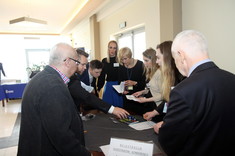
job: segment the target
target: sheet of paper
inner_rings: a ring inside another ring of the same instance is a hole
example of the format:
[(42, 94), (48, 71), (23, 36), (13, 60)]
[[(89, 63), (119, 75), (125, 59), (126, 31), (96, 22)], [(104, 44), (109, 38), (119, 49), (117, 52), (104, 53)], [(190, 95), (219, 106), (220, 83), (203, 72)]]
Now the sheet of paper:
[(94, 90), (94, 87), (86, 85), (86, 84), (81, 81), (81, 85), (84, 89), (90, 93)]
[(113, 85), (113, 88), (119, 93), (123, 93), (124, 92), (124, 88), (125, 82), (121, 82), (120, 85)]
[(151, 121), (145, 121), (143, 122), (136, 123), (134, 124), (130, 124), (129, 126), (134, 129), (139, 130), (143, 130), (153, 128), (153, 126), (157, 123), (155, 123)]
[(137, 101), (139, 101), (138, 98), (134, 97), (136, 96), (130, 95), (126, 95), (126, 98), (130, 100)]
[(110, 147), (109, 151), (108, 156), (152, 156), (153, 154), (153, 150), (154, 144), (152, 141), (150, 144), (150, 142), (135, 140), (120, 138), (114, 138), (112, 137), (110, 141)]
[(108, 145), (106, 145), (100, 146), (101, 149), (105, 156), (108, 156), (110, 147), (109, 143)]

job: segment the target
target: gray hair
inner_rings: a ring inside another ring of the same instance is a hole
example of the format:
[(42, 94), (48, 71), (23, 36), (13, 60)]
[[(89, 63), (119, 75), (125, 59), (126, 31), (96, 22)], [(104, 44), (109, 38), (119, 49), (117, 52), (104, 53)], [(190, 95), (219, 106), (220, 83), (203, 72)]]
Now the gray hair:
[(59, 43), (57, 44), (51, 49), (49, 59), (49, 65), (60, 65), (63, 61), (65, 59), (68, 57), (74, 57), (76, 54), (75, 50), (68, 44), (66, 43)]
[(194, 57), (197, 55), (208, 55), (208, 50), (207, 41), (204, 35), (201, 33), (195, 30), (186, 30), (181, 32), (175, 37), (175, 38), (172, 45), (171, 51), (174, 53), (175, 53), (178, 51), (182, 50), (188, 54), (189, 56)]

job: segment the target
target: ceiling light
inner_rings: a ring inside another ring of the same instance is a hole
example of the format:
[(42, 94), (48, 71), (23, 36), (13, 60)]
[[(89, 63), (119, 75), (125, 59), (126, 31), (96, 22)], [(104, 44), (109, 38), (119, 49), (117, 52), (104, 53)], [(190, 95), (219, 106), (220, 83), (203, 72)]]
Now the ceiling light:
[(21, 18), (14, 19), (9, 21), (9, 24), (18, 24), (23, 25), (21, 24), (26, 25), (45, 25), (48, 23), (45, 21), (33, 18), (25, 17), (19, 17)]

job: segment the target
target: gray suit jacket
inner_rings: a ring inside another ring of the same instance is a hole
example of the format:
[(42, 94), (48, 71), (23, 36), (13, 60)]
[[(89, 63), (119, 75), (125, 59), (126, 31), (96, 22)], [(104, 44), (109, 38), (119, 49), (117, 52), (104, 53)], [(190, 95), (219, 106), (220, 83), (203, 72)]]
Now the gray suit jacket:
[(220, 69), (212, 62), (208, 62), (201, 65), (196, 68), (191, 75), (175, 87), (171, 92), (169, 106), (162, 126), (159, 131), (159, 141), (163, 149), (169, 156), (173, 155), (175, 156), (180, 155), (184, 156), (188, 155), (193, 156), (204, 156), (225, 155), (229, 155), (228, 153), (234, 153), (235, 137), (235, 97), (234, 93), (235, 89), (235, 75)]
[(90, 156), (90, 154), (84, 146), (84, 135), (82, 121), (79, 115), (77, 114), (74, 102), (66, 85), (63, 81), (58, 73), (54, 69), (47, 65), (44, 70), (33, 77), (26, 87), (23, 95), (22, 106), (21, 124), (20, 131), (18, 150), (18, 156), (45, 156), (62, 156), (60, 155), (69, 156), (76, 156), (80, 155), (85, 156)]

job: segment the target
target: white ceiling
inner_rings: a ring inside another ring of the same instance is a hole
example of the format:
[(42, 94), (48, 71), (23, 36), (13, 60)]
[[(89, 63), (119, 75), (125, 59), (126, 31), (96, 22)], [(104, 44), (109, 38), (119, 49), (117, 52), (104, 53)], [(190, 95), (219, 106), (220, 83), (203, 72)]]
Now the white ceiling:
[[(110, 0), (0, 0), (0, 34), (46, 34), (50, 35), (57, 34), (66, 34), (85, 18), (96, 12), (103, 7), (105, 3)], [(38, 19), (47, 21), (47, 25), (39, 27), (27, 27), (17, 26), (14, 24), (9, 24), (9, 21), (20, 17), (24, 17), (24, 16)]]

